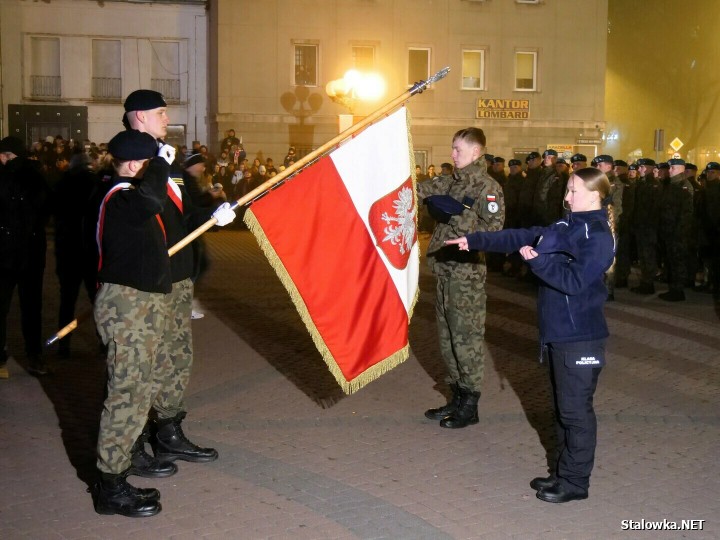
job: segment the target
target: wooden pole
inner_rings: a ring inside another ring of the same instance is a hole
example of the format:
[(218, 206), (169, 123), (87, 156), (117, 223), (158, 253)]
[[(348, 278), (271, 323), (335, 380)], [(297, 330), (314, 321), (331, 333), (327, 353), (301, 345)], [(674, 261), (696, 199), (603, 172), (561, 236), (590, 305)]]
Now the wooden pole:
[[(383, 116), (388, 114), (406, 102), (414, 95), (420, 93), (433, 83), (444, 78), (449, 71), (450, 67), (445, 67), (426, 80), (415, 83), (413, 87), (372, 113), (361, 121), (341, 133), (315, 150), (234, 202), (230, 205), (233, 210), (250, 203), (290, 176), (298, 172), (315, 160), (320, 158), (347, 139), (370, 125)], [(168, 249), (168, 253), (171, 257), (218, 223), (216, 218), (211, 218), (174, 245)], [(77, 326), (77, 318), (46, 341), (47, 347), (74, 330)]]
[[(389, 113), (406, 102), (414, 95), (421, 92), (429, 85), (446, 76), (450, 68), (446, 67), (425, 81), (418, 82), (413, 87), (371, 114), (356, 124), (352, 126), (301, 159), (234, 202), (230, 208), (234, 210), (251, 202), (290, 176), (301, 170), (313, 161), (321, 157), (338, 145), (355, 134), (364, 129), (383, 116)], [(168, 254), (172, 256), (212, 227), (217, 223), (217, 218), (212, 218), (206, 222), (170, 248)]]

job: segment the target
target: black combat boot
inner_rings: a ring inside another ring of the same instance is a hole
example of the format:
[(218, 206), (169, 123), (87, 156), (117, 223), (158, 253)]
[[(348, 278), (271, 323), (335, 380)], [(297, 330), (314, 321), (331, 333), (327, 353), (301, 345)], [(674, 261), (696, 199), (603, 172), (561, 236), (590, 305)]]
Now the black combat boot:
[(145, 449), (145, 443), (150, 439), (150, 433), (147, 425), (131, 449), (131, 466), (127, 471), (126, 476), (132, 475), (150, 478), (164, 478), (174, 475), (178, 470), (177, 466), (172, 462), (159, 459), (148, 454)]
[(100, 477), (93, 489), (95, 511), (99, 514), (107, 515), (118, 514), (128, 517), (149, 517), (157, 514), (162, 510), (159, 502), (160, 494), (156, 489), (142, 489), (136, 488), (128, 483), (125, 478), (126, 474), (118, 474), (100, 473)]
[(479, 423), (478, 412), (478, 401), (480, 397), (480, 392), (475, 392), (461, 389), (461, 396), (460, 403), (455, 412), (440, 421), (440, 426), (444, 428), (453, 428), (451, 429), (463, 428), (470, 425)]
[(643, 295), (649, 295), (655, 293), (654, 283), (642, 283), (636, 287), (630, 289), (632, 293)]
[(460, 404), (461, 398), (461, 389), (457, 383), (451, 385), (453, 396), (447, 404), (441, 407), (430, 409), (425, 412), (425, 417), (432, 420), (441, 420), (455, 412)]
[(679, 289), (670, 289), (670, 290), (657, 296), (662, 300), (672, 302), (685, 301), (686, 299), (685, 295), (683, 290)]
[(166, 419), (160, 419), (156, 420), (157, 430), (154, 449), (156, 458), (163, 460), (173, 461), (177, 459), (192, 462), (209, 462), (218, 459), (218, 453), (215, 449), (209, 448), (202, 448), (189, 441), (183, 432), (181, 425), (182, 421), (187, 414), (184, 412), (179, 412), (175, 417)]

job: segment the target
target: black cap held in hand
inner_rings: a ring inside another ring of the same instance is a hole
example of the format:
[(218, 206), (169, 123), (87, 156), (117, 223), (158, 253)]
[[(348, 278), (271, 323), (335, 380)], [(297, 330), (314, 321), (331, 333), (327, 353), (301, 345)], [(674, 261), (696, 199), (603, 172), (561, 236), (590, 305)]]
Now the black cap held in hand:
[(158, 147), (156, 139), (147, 133), (140, 132), (135, 130), (127, 130), (119, 133), (112, 138), (108, 144), (108, 152), (116, 159), (121, 161), (140, 160), (148, 159), (156, 156), (158, 152)]

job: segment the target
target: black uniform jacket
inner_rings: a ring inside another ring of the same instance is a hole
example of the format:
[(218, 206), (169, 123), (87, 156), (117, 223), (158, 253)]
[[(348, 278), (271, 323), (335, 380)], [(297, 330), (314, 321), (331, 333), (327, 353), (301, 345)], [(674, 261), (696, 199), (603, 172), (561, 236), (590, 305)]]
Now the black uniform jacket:
[(106, 198), (99, 220), (99, 243), (101, 247), (101, 260), (98, 280), (102, 283), (112, 283), (126, 286), (147, 292), (168, 293), (173, 289), (165, 226), (160, 218), (163, 208), (168, 204), (167, 185), (169, 166), (161, 157), (151, 159), (142, 179), (115, 177), (112, 182), (116, 185), (121, 182), (131, 182), (130, 187), (111, 192)]

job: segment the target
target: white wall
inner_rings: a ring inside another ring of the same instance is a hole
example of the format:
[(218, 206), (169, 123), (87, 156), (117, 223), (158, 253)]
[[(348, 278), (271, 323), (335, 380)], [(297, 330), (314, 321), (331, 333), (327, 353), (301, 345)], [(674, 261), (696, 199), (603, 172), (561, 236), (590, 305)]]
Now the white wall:
[[(204, 5), (170, 4), (143, 4), (107, 1), (102, 3), (85, 0), (51, 0), (47, 2), (0, 0), (0, 41), (2, 61), (2, 135), (7, 134), (7, 104), (45, 104), (43, 100), (31, 99), (29, 85), (31, 57), (29, 44), (32, 36), (51, 36), (60, 38), (62, 89), (61, 101), (48, 101), (47, 104), (84, 105), (88, 106), (89, 138), (97, 143), (106, 141), (121, 129), (122, 102), (127, 94), (140, 87), (150, 88), (152, 52), (150, 40), (171, 40), (180, 42), (181, 100), (169, 107), (170, 123), (187, 125), (187, 141), (207, 139), (207, 18)], [(91, 99), (92, 55), (92, 38), (121, 39), (122, 99), (116, 102), (100, 101)]]

